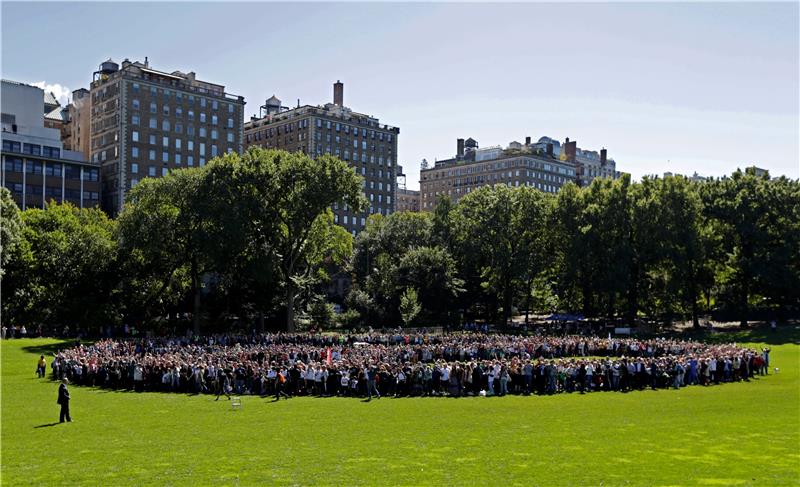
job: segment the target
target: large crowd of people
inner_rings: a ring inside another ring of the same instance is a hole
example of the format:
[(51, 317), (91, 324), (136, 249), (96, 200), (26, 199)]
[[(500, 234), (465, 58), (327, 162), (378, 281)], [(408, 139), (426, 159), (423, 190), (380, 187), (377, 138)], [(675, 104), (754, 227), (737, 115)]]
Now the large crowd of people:
[(141, 391), (163, 391), (223, 395), (254, 395), (284, 397), (300, 395), (365, 397), (440, 396), (577, 393), (673, 388), (747, 380), (756, 375), (768, 374), (770, 349), (755, 350), (731, 344), (713, 344), (673, 339), (610, 338), (578, 336), (523, 336), (463, 332), (446, 334), (265, 334), (261, 335), (122, 339), (105, 339), (90, 345), (79, 345), (55, 354), (50, 363), (54, 377), (82, 385)]

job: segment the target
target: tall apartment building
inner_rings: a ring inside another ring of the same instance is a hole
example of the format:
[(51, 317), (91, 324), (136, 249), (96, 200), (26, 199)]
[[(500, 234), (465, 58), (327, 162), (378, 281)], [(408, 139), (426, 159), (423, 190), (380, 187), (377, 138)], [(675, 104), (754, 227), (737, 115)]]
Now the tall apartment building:
[[(3, 79), (0, 95), (2, 118), (2, 162), (0, 174), (0, 183), (10, 191), (14, 200), (21, 209), (34, 208), (43, 208), (46, 202), (52, 201), (61, 202), (68, 201), (79, 207), (92, 207), (100, 204), (100, 164), (88, 162), (83, 154), (67, 150), (63, 146), (59, 129), (47, 126), (42, 108), (43, 90), (36, 87)], [(46, 112), (52, 113), (53, 109)]]
[(364, 193), (370, 202), (366, 212), (356, 213), (345, 207), (333, 207), (335, 221), (354, 234), (363, 229), (369, 214), (378, 213), (387, 215), (394, 211), (396, 202), (397, 146), (399, 128), (380, 123), (378, 118), (353, 111), (343, 104), (343, 84), (338, 81), (334, 85), (333, 102), (320, 106), (303, 105), (292, 108), (284, 107), (279, 99), (272, 95), (261, 108), (261, 113), (245, 124), (245, 145), (278, 149), (294, 152), (300, 151), (312, 157), (328, 154), (334, 155), (349, 163), (364, 179)]
[(184, 73), (179, 71), (165, 72), (152, 69), (146, 57), (144, 63), (125, 60), (121, 65), (109, 60), (101, 64), (90, 85), (90, 152), (92, 161), (102, 165), (102, 207), (113, 217), (121, 210), (126, 193), (144, 177), (160, 177), (172, 169), (204, 165), (210, 159), (228, 152), (241, 152), (243, 145), (243, 97), (226, 93), (223, 85), (198, 80), (194, 72)]
[(90, 134), (91, 110), (90, 102), (91, 98), (90, 93), (85, 87), (72, 91), (72, 100), (65, 109), (64, 123), (61, 132), (62, 139), (65, 149), (77, 151), (83, 153), (88, 160), (90, 157), (90, 148), (91, 138)]
[(529, 137), (524, 147), (518, 143), (498, 153), (493, 147), (489, 153), (482, 153), (475, 139), (458, 139), (456, 157), (436, 162), (434, 167), (420, 170), (420, 210), (425, 211), (432, 211), (439, 197), (445, 196), (456, 202), (463, 196), (480, 187), (488, 185), (503, 184), (511, 187), (528, 186), (547, 192), (556, 193), (563, 184), (576, 179), (577, 164), (574, 160), (562, 159), (554, 155), (551, 144), (543, 153), (527, 149), (531, 146)]
[(396, 211), (399, 212), (405, 211), (418, 212), (420, 211), (420, 191), (402, 188), (398, 188), (397, 193), (397, 198)]
[(546, 153), (548, 145), (552, 145), (552, 153), (556, 158), (573, 160), (576, 164), (576, 184), (583, 187), (588, 186), (595, 177), (606, 177), (614, 179), (619, 178), (621, 173), (616, 170), (616, 164), (613, 158), (607, 158), (607, 151), (604, 147), (599, 152), (592, 150), (584, 150), (578, 147), (575, 141), (570, 142), (568, 137), (562, 148), (562, 144), (558, 141), (545, 136), (540, 138), (538, 142), (529, 145), (535, 152)]

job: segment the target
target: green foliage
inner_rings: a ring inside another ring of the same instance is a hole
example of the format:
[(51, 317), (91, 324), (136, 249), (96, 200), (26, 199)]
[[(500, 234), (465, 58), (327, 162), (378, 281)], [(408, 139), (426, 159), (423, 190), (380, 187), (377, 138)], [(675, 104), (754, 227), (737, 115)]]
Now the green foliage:
[(30, 329), (39, 324), (50, 327), (79, 324), (87, 328), (106, 325), (118, 319), (114, 307), (118, 281), (116, 232), (116, 223), (98, 209), (80, 209), (68, 204), (50, 204), (44, 209), (30, 209), (21, 213), (21, 218), (15, 222), (13, 216), (8, 220), (20, 225), (14, 232), (19, 232), (15, 248), (4, 267), (3, 286), (3, 313), (10, 324), (26, 325)]
[(4, 268), (14, 254), (21, 240), (22, 228), (22, 223), (19, 209), (13, 200), (10, 191), (4, 187), (0, 187), (0, 278), (4, 273)]
[(417, 292), (414, 288), (408, 287), (400, 297), (400, 304), (399, 309), (404, 325), (407, 326), (413, 321), (422, 309), (421, 305), (419, 304)]

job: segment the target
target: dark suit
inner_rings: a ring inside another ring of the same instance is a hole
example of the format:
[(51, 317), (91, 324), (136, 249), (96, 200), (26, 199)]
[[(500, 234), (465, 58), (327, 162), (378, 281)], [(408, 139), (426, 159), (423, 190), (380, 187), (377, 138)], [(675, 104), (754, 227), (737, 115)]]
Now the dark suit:
[(71, 422), (70, 412), (69, 409), (70, 395), (68, 390), (66, 384), (62, 383), (59, 387), (57, 403), (61, 406), (60, 417), (60, 423), (65, 421)]

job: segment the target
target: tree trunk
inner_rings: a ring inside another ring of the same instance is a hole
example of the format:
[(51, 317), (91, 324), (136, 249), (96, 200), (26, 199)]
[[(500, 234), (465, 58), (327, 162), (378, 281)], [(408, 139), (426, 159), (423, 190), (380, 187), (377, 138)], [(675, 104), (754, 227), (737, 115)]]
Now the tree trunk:
[(200, 301), (199, 280), (197, 274), (197, 267), (195, 262), (193, 259), (192, 266), (192, 281), (193, 303), (193, 329), (195, 336), (199, 336), (200, 332)]
[(286, 330), (289, 332), (295, 332), (294, 307), (295, 295), (294, 286), (292, 286), (291, 281), (287, 285), (286, 304), (287, 302), (286, 317)]
[(533, 280), (531, 279), (527, 286), (526, 308), (525, 317), (525, 324), (527, 325), (529, 322), (529, 313), (531, 306), (532, 298), (532, 294)]
[(509, 278), (506, 278), (504, 284), (503, 306), (504, 310), (503, 314), (504, 316), (504, 326), (508, 326), (511, 316), (512, 291), (512, 287)]
[(699, 316), (699, 309), (697, 303), (698, 299), (697, 292), (697, 287), (693, 279), (690, 282), (689, 298), (691, 301), (691, 308), (693, 327), (696, 329), (700, 327)]
[(739, 299), (740, 303), (740, 327), (745, 328), (748, 326), (748, 319), (749, 309), (748, 302), (749, 290), (747, 280), (747, 275), (741, 280), (741, 286)]
[(258, 314), (257, 327), (259, 333), (264, 333), (264, 323), (265, 319), (264, 312), (259, 310)]

